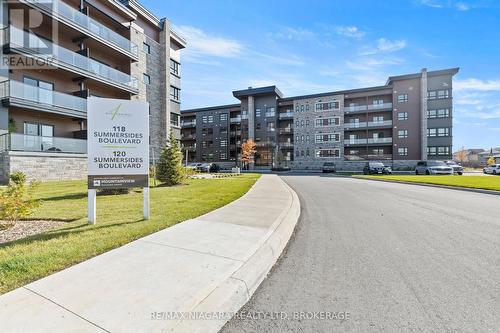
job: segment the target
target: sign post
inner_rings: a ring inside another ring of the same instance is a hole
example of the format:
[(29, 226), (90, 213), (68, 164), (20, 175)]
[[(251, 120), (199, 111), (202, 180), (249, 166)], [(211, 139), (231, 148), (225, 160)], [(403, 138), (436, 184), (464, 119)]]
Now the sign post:
[(142, 187), (144, 196), (144, 219), (148, 220), (150, 216), (149, 201), (149, 106), (148, 102), (90, 97), (88, 101), (88, 131), (88, 214), (89, 224), (96, 224), (96, 189), (117, 189)]

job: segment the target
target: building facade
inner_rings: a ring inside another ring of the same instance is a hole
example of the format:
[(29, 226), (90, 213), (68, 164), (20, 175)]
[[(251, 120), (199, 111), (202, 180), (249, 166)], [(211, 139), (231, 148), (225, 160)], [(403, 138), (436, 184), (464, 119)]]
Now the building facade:
[(86, 177), (86, 99), (91, 96), (129, 100), (147, 100), (150, 104), (151, 157), (156, 158), (171, 132), (180, 139), (180, 50), (186, 46), (186, 42), (172, 30), (167, 19), (159, 19), (135, 0), (94, 0), (84, 1), (70, 0), (32, 1), (8, 0), (1, 3), (0, 18), (2, 37), (2, 63), (0, 69), (0, 158), (2, 165), (0, 180), (5, 182), (12, 171), (19, 170), (26, 171), (31, 178), (55, 179), (82, 178)]
[(232, 92), (240, 103), (181, 111), (181, 138), (188, 162), (215, 162), (227, 167), (241, 164), (241, 144), (250, 138), (256, 143), (255, 168), (287, 167), (308, 170), (320, 169), (325, 162), (335, 162), (338, 169), (359, 170), (370, 160), (382, 161), (398, 170), (410, 170), (419, 160), (452, 158), (452, 117), (453, 113), (452, 90), (452, 80), (459, 68), (430, 71), (424, 69), (418, 73), (390, 77), (383, 86), (291, 97), (284, 97), (277, 87), (250, 88)]

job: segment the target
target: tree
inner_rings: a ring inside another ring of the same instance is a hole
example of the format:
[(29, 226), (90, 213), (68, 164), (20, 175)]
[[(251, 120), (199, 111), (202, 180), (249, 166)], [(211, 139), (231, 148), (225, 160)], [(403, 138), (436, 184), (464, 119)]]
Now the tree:
[(456, 157), (457, 161), (463, 164), (465, 162), (467, 162), (467, 151), (463, 146), (456, 154)]
[(241, 145), (242, 152), (242, 156), (241, 159), (244, 164), (245, 165), (252, 162), (255, 154), (256, 152), (256, 146), (254, 142), (250, 139)]
[(29, 217), (33, 212), (40, 205), (40, 201), (33, 198), (33, 192), (38, 184), (39, 183), (33, 182), (27, 186), (26, 175), (21, 172), (15, 172), (10, 175), (10, 180), (6, 189), (0, 193), (0, 220), (17, 221), (20, 219)]
[(284, 156), (281, 150), (277, 147), (276, 148), (274, 158), (275, 162), (275, 166), (279, 168), (281, 168), (283, 164), (284, 160)]
[(185, 173), (184, 169), (182, 165), (183, 155), (178, 142), (171, 133), (168, 141), (166, 145), (162, 149), (157, 167), (156, 174), (156, 179), (164, 183), (169, 186), (181, 184), (185, 177)]
[(487, 163), (488, 167), (490, 165), (496, 164), (494, 163), (496, 162), (494, 157), (493, 156), (489, 156), (489, 158), (487, 159)]

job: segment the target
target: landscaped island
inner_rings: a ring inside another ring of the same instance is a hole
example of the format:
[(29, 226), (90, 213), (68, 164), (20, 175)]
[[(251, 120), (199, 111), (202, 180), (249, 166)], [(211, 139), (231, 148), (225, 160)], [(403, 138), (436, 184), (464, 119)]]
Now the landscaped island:
[(142, 215), (143, 197), (141, 191), (132, 191), (128, 194), (120, 195), (97, 196), (97, 224), (92, 226), (87, 224), (87, 183), (83, 181), (71, 181), (42, 183), (36, 190), (35, 197), (42, 200), (42, 204), (32, 217), (33, 221), (59, 221), (66, 222), (61, 226), (47, 232), (8, 243), (0, 244), (0, 294), (18, 287), (147, 235), (189, 219), (196, 217), (234, 201), (248, 191), (260, 175), (246, 174), (241, 176), (218, 179), (189, 179), (181, 186), (151, 188), (151, 220), (144, 221)]

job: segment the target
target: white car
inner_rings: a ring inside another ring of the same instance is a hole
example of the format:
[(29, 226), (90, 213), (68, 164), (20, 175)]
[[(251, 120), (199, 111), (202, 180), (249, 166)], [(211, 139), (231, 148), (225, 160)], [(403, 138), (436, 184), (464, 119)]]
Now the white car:
[(483, 172), (486, 174), (500, 175), (500, 164), (494, 164), (489, 166), (488, 166), (483, 169)]

